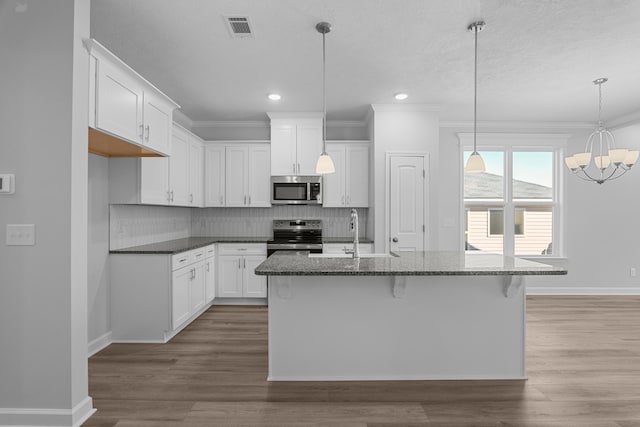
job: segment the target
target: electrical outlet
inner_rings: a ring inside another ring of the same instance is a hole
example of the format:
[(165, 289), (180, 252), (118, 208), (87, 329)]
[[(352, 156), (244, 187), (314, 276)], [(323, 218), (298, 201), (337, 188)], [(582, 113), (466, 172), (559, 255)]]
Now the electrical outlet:
[(630, 269), (630, 276), (632, 277), (636, 277), (636, 268), (631, 267), (633, 268)]
[(6, 246), (31, 246), (35, 245), (35, 224), (6, 224)]

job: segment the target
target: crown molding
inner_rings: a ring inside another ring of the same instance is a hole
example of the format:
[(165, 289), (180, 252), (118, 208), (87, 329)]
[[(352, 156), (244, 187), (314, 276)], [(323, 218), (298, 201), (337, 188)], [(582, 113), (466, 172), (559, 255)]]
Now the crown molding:
[(269, 127), (269, 122), (265, 121), (194, 121), (192, 127), (197, 128), (258, 128)]
[(173, 121), (177, 122), (178, 123), (184, 127), (191, 129), (194, 125), (194, 121), (189, 118), (185, 113), (178, 109), (173, 110)]
[(371, 108), (376, 112), (437, 112), (441, 111), (441, 106), (434, 104), (371, 104)]
[(608, 127), (610, 130), (622, 128), (631, 125), (635, 124), (640, 122), (640, 111), (638, 111), (633, 113), (625, 115), (609, 121), (608, 123)]
[(276, 119), (290, 119), (319, 118), (323, 118), (323, 112), (268, 112), (266, 113), (271, 120)]
[[(565, 129), (572, 130), (593, 129), (596, 124), (581, 122), (554, 122), (532, 121), (477, 121), (477, 128), (484, 129), (490, 128), (501, 129), (519, 130), (524, 129)], [(440, 128), (473, 128), (473, 121), (440, 121)]]

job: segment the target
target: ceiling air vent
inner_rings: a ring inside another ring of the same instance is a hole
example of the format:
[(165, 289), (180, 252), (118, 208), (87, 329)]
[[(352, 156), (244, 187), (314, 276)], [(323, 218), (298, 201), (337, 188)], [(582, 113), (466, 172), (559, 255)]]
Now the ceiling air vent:
[(253, 34), (249, 19), (248, 17), (234, 16), (224, 16), (225, 21), (227, 24), (230, 34), (234, 38), (240, 38), (253, 37)]

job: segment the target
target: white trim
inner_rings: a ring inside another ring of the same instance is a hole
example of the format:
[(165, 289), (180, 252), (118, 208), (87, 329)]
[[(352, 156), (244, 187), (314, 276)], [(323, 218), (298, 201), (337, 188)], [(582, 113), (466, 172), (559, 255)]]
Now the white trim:
[[(478, 133), (476, 138), (478, 146), (482, 146), (481, 149), (489, 147), (498, 147), (502, 148), (509, 147), (544, 147), (554, 148), (561, 147), (565, 147), (571, 135), (563, 133), (492, 133)], [(458, 132), (456, 134), (462, 147), (473, 146), (473, 132)]]
[(203, 141), (204, 145), (223, 144), (269, 144), (271, 140), (253, 140), (240, 139), (236, 140), (209, 140)]
[(640, 295), (640, 287), (584, 287), (578, 286), (574, 287), (570, 286), (557, 287), (553, 286), (528, 286), (526, 290), (526, 295)]
[(108, 331), (108, 332), (100, 336), (88, 343), (88, 357), (90, 357), (97, 353), (108, 346), (112, 343), (112, 331)]
[(264, 305), (264, 306), (268, 305), (267, 298), (234, 298), (220, 297), (216, 297), (213, 301), (212, 305)]
[[(529, 122), (525, 121), (479, 121), (477, 124), (477, 128), (483, 129), (487, 128), (502, 129), (515, 129), (519, 130), (526, 129), (563, 129), (572, 130), (593, 129), (597, 126), (591, 123), (583, 122), (543, 122), (533, 121)], [(440, 121), (440, 128), (473, 128), (473, 121)]]
[(327, 127), (334, 128), (362, 128), (366, 127), (366, 122), (364, 121), (357, 121), (337, 120), (327, 120)]
[(322, 112), (266, 112), (267, 115), (271, 120), (276, 119), (299, 119), (316, 118), (320, 118), (320, 120), (324, 116)]
[(60, 426), (65, 426), (80, 427), (96, 410), (93, 406), (91, 397), (87, 397), (71, 409), (28, 408), (0, 408), (0, 425), (5, 426), (49, 426), (53, 427)]
[(269, 128), (269, 121), (193, 121), (192, 128), (258, 128)]
[(640, 111), (636, 111), (627, 115), (622, 116), (610, 121), (608, 124), (609, 130), (613, 130), (625, 127), (640, 122)]
[(178, 109), (174, 109), (176, 110), (173, 110), (173, 121), (184, 126), (185, 126), (190, 129), (194, 126), (194, 121), (189, 118), (184, 112)]
[(371, 104), (371, 108), (376, 112), (437, 112), (441, 111), (441, 106), (434, 104)]

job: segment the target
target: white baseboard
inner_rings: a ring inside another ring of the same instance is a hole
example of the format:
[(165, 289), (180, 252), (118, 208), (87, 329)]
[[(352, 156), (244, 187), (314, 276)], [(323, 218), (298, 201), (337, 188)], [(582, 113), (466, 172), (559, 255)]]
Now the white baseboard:
[(640, 295), (640, 287), (557, 287), (553, 286), (547, 287), (540, 287), (537, 286), (533, 287), (527, 287), (526, 292), (527, 295)]
[(112, 332), (110, 331), (106, 333), (88, 343), (88, 358), (105, 348), (112, 343)]
[(267, 298), (234, 298), (220, 297), (216, 297), (213, 301), (212, 305), (268, 305), (268, 301)]
[(93, 406), (91, 397), (87, 397), (73, 408), (69, 409), (21, 408), (0, 408), (0, 425), (5, 426), (25, 426), (33, 427), (37, 426), (64, 427), (79, 427), (97, 410)]

